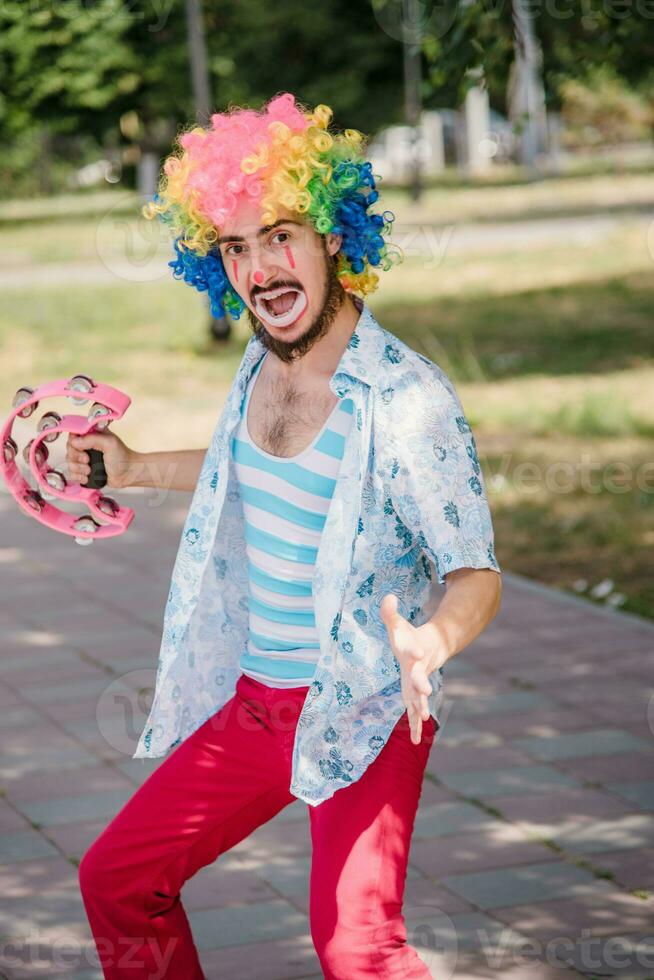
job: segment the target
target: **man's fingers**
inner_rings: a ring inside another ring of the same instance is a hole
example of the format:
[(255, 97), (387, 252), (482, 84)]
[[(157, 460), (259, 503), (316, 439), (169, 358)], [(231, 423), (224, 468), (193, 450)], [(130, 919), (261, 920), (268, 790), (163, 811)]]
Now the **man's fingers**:
[(411, 680), (417, 695), (422, 698), (428, 697), (431, 693), (432, 687), (426, 672), (423, 657), (414, 664), (411, 673)]
[(399, 605), (397, 595), (390, 593), (383, 598), (380, 608), (380, 612), (384, 621), (392, 627), (397, 625), (403, 621), (403, 617), (399, 612)]
[(409, 711), (409, 717), (411, 733), (411, 739), (413, 743), (417, 745), (420, 744), (422, 731), (422, 720), (420, 716), (420, 712), (416, 710), (414, 706), (410, 706)]

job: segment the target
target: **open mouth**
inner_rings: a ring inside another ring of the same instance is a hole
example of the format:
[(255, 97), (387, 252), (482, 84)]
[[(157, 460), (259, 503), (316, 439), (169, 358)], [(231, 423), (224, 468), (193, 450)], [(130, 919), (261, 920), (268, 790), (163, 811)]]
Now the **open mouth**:
[(288, 326), (297, 320), (306, 310), (308, 303), (306, 296), (303, 290), (293, 287), (280, 287), (280, 288), (257, 294), (254, 300), (255, 309), (259, 318), (276, 327)]

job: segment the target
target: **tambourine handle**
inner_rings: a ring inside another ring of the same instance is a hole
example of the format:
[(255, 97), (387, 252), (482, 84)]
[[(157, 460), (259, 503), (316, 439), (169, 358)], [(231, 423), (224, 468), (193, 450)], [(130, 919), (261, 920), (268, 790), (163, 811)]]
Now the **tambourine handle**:
[(88, 449), (89, 463), (91, 471), (87, 480), (84, 486), (90, 489), (100, 489), (106, 485), (108, 477), (104, 465), (104, 457), (102, 451), (95, 449)]

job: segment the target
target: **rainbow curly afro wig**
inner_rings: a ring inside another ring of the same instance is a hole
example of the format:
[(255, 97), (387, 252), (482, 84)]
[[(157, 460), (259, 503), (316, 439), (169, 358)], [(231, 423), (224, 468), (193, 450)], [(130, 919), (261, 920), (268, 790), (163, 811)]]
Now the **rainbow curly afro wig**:
[(371, 164), (364, 159), (365, 137), (358, 130), (346, 129), (341, 133), (327, 132), (333, 113), (327, 105), (318, 105), (313, 112), (298, 104), (292, 94), (283, 93), (270, 100), (261, 111), (240, 108), (212, 115), (209, 128), (196, 127), (178, 135), (173, 153), (165, 161), (158, 191), (142, 211), (146, 218), (159, 217), (171, 230), (176, 257), (170, 264), (174, 276), (209, 294), (212, 314), (220, 318), (226, 311), (238, 319), (246, 305), (228, 281), (216, 240), (244, 195), (260, 203), (262, 223), (271, 224), (278, 219), (277, 207), (301, 214), (319, 234), (342, 234), (342, 244), (336, 255), (337, 276), (345, 290), (363, 297), (376, 289), (379, 279), (374, 268), (388, 269), (403, 257), (400, 249), (384, 240), (394, 221), (393, 212), (371, 213), (378, 196)]

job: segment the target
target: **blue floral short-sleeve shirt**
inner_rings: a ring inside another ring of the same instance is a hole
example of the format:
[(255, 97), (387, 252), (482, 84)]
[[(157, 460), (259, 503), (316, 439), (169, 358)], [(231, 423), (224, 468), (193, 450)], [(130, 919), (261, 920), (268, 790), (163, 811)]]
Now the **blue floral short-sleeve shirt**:
[[(364, 301), (357, 301), (360, 317), (329, 385), (338, 398), (352, 398), (355, 416), (321, 538), (314, 574), (315, 619), (320, 643), (320, 656), (295, 731), (290, 792), (315, 806), (358, 779), (379, 753), (405, 709), (401, 696), (400, 672), (378, 609), (387, 592), (397, 594), (399, 611), (418, 627), (433, 614), (436, 584), (443, 586), (447, 573), (460, 567), (500, 569), (494, 553), (493, 527), (473, 435), (451, 381), (442, 369), (381, 327)], [(230, 448), (249, 377), (267, 348), (251, 337), (206, 454), (181, 536), (164, 616), (163, 631), (153, 703), (133, 758), (160, 757), (183, 741), (234, 695), (240, 654), (248, 639), (248, 585), (243, 513)], [(437, 720), (443, 697), (443, 668), (431, 673), (430, 713)]]

